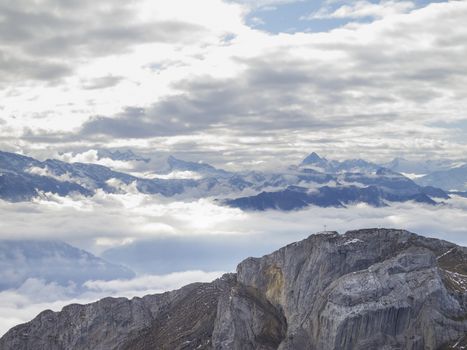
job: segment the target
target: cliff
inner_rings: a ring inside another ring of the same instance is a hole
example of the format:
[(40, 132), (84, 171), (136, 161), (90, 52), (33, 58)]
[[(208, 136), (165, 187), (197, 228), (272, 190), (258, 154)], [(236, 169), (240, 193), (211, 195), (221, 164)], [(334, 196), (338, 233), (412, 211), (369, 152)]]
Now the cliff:
[(128, 300), (124, 298), (107, 298), (88, 305), (69, 305), (60, 312), (45, 311), (30, 322), (13, 328), (0, 341), (0, 350), (115, 349), (236, 349), (240, 350), (299, 349), (434, 349), (462, 349), (467, 343), (467, 249), (441, 240), (427, 238), (402, 230), (380, 229), (366, 229), (339, 234), (330, 232), (313, 235), (303, 241), (291, 244), (261, 258), (249, 258), (238, 265), (236, 274), (228, 274), (211, 283), (196, 283), (175, 291)]

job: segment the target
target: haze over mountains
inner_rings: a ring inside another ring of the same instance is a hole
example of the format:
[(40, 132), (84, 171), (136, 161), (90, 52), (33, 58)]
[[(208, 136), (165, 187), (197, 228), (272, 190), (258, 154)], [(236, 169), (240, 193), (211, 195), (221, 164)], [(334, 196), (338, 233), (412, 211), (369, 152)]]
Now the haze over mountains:
[(0, 240), (0, 291), (17, 288), (30, 279), (38, 279), (46, 283), (55, 283), (61, 286), (66, 286), (73, 284), (78, 287), (90, 280), (108, 280), (133, 278), (135, 274), (130, 269), (120, 265), (112, 264), (85, 251), (59, 241), (5, 240)]
[[(10, 201), (28, 201), (51, 192), (61, 196), (76, 195), (91, 196), (100, 190), (109, 193), (122, 193), (131, 191), (177, 199), (214, 198), (221, 204), (248, 210), (265, 210), (270, 209), (293, 210), (312, 205), (324, 207), (344, 207), (349, 204), (362, 202), (374, 206), (386, 206), (393, 202), (411, 201), (435, 205), (448, 198), (450, 192), (463, 192), (467, 181), (467, 165), (447, 161), (416, 163), (398, 159), (383, 166), (360, 159), (338, 161), (328, 160), (313, 152), (297, 165), (284, 165), (283, 170), (265, 172), (254, 169), (240, 172), (225, 171), (204, 163), (190, 162), (169, 156), (163, 166), (144, 176), (114, 170), (104, 165), (76, 162), (72, 163), (51, 159), (43, 161), (13, 153), (0, 152), (0, 198)], [(151, 159), (139, 156), (129, 150), (121, 151), (98, 151), (99, 157), (120, 161), (134, 161), (148, 163)], [(412, 179), (402, 174), (433, 170), (432, 173), (416, 176)]]

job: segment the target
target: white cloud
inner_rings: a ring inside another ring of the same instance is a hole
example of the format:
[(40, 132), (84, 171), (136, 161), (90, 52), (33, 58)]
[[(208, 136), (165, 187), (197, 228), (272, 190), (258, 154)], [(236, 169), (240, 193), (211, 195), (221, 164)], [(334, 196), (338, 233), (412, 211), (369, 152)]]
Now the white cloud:
[[(46, 238), (63, 240), (98, 253), (110, 247), (143, 239), (166, 237), (204, 237), (224, 235), (230, 239), (247, 236), (256, 237), (268, 236), (272, 240), (284, 244), (313, 232), (322, 230), (323, 225), (343, 232), (347, 230), (373, 226), (406, 228), (422, 234), (427, 234), (449, 239), (461, 244), (467, 244), (464, 225), (467, 218), (467, 199), (456, 197), (447, 201), (446, 205), (434, 206), (406, 203), (398, 203), (386, 208), (375, 208), (363, 205), (350, 206), (344, 209), (339, 209), (311, 207), (301, 211), (287, 213), (279, 212), (243, 212), (238, 209), (220, 206), (207, 199), (185, 202), (137, 193), (115, 194), (108, 194), (98, 191), (94, 197), (62, 197), (51, 195), (31, 203), (12, 203), (0, 201), (0, 213), (3, 219), (0, 225), (0, 238)], [(25, 214), (30, 219), (24, 220)]]
[(375, 3), (364, 0), (360, 0), (343, 5), (335, 9), (329, 6), (324, 6), (317, 11), (309, 15), (302, 18), (311, 20), (316, 19), (343, 18), (375, 18), (379, 19), (398, 14), (406, 13), (415, 8), (415, 3), (411, 1), (403, 1), (385, 0)]
[(203, 177), (200, 174), (192, 171), (174, 171), (164, 175), (163, 174), (151, 173), (147, 174), (143, 177), (150, 178), (171, 179), (200, 179)]
[(60, 181), (74, 182), (78, 182), (68, 173), (65, 173), (58, 176), (53, 172), (51, 172), (49, 168), (46, 166), (45, 168), (33, 166), (25, 170), (27, 171), (25, 172), (35, 175), (50, 177)]
[(246, 5), (252, 9), (264, 8), (267, 9), (275, 8), (276, 6), (289, 4), (306, 1), (304, 0), (228, 0), (232, 2)]
[(114, 160), (110, 158), (104, 157), (99, 157), (98, 150), (91, 149), (80, 153), (68, 152), (63, 153), (59, 153), (54, 157), (65, 162), (73, 163), (75, 162), (86, 163), (90, 163), (102, 165), (118, 171), (127, 171), (133, 169), (135, 166), (136, 161), (128, 161)]

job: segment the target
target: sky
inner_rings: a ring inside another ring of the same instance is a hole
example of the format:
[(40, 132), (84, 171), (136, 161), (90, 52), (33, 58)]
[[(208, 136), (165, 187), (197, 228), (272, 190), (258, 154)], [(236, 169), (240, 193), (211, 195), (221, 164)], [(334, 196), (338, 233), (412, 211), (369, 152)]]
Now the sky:
[(0, 5), (0, 148), (42, 158), (55, 157), (61, 152), (81, 152), (103, 148), (130, 148), (142, 154), (175, 154), (191, 160), (203, 160), (223, 167), (246, 168), (259, 162), (272, 166), (287, 159), (297, 160), (313, 150), (336, 159), (359, 157), (381, 162), (396, 156), (411, 158), (465, 158), (467, 122), (466, 108), (467, 2), (334, 0), (314, 1), (285, 0), (239, 1), (204, 0), (199, 2), (184, 0), (157, 2), (148, 0), (112, 1), (4, 0)]
[[(172, 154), (187, 160), (202, 161), (231, 170), (295, 165), (312, 150), (331, 159), (361, 158), (381, 163), (398, 156), (413, 159), (467, 159), (467, 1), (329, 0), (314, 1), (296, 0), (168, 0), (1, 0), (0, 5), (0, 150), (16, 152), (42, 159), (57, 158), (67, 161), (98, 162), (97, 149), (128, 149), (152, 158)], [(58, 310), (69, 302), (88, 302), (107, 295), (132, 296), (176, 288), (193, 281), (208, 281), (234, 268), (245, 256), (262, 254), (326, 228), (341, 232), (366, 227), (397, 227), (467, 245), (465, 226), (467, 218), (467, 199), (454, 197), (439, 207), (404, 202), (379, 209), (360, 204), (334, 210), (312, 207), (296, 212), (249, 213), (221, 206), (206, 198), (184, 201), (146, 195), (128, 188), (125, 193), (110, 194), (99, 191), (91, 197), (49, 195), (29, 202), (11, 203), (0, 200), (0, 239), (58, 239), (132, 267), (139, 275), (128, 281), (88, 281), (86, 294), (77, 294), (76, 286), (62, 286), (32, 278), (19, 288), (0, 292), (0, 334), (47, 308)], [(106, 159), (104, 165), (131, 172), (131, 164)]]

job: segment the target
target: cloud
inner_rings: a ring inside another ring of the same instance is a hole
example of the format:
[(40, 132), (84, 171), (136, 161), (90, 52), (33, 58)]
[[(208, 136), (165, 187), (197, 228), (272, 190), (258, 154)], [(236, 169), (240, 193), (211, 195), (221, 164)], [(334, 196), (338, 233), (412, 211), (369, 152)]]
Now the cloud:
[(157, 17), (152, 20), (142, 17), (140, 12), (146, 2), (139, 0), (133, 2), (119, 1), (102, 1), (97, 5), (89, 0), (80, 2), (47, 0), (39, 3), (29, 0), (11, 2), (4, 2), (0, 7), (2, 18), (0, 22), (0, 42), (7, 52), (0, 55), (0, 70), (9, 71), (8, 75), (2, 75), (2, 80), (32, 79), (49, 80), (69, 75), (74, 71), (74, 65), (80, 58), (106, 56), (125, 52), (135, 45), (151, 42), (186, 42), (195, 37), (203, 28), (197, 24)]
[[(460, 97), (465, 85), (465, 62), (462, 58), (467, 49), (460, 39), (467, 36), (463, 26), (453, 24), (461, 21), (466, 10), (465, 3), (454, 2), (447, 4), (435, 4), (413, 11), (409, 15), (397, 16), (361, 26), (344, 28), (327, 33), (262, 37), (257, 51), (246, 56), (240, 41), (233, 47), (237, 55), (231, 62), (241, 68), (234, 76), (218, 77), (201, 73), (172, 83), (177, 92), (161, 99), (149, 106), (131, 106), (114, 115), (98, 116), (86, 121), (79, 134), (84, 138), (94, 139), (115, 138), (137, 139), (174, 138), (183, 135), (204, 135), (203, 140), (212, 140), (218, 147), (228, 149), (226, 145), (230, 137), (242, 140), (242, 136), (255, 137), (258, 145), (265, 145), (271, 137), (278, 143), (273, 152), (280, 153), (284, 145), (293, 143), (300, 149), (300, 142), (310, 142), (314, 139), (324, 140), (331, 145), (324, 151), (342, 155), (346, 148), (353, 153), (371, 153), (370, 158), (397, 153), (409, 149), (415, 152), (436, 154), (445, 153), (458, 158), (465, 146), (446, 136), (446, 129), (433, 127), (433, 120), (454, 120), (462, 117), (465, 100)], [(458, 39), (455, 46), (445, 44), (446, 33)], [(431, 30), (429, 23), (438, 23), (443, 30)], [(194, 142), (195, 147), (206, 149), (205, 144)], [(387, 2), (383, 5), (389, 8), (391, 4)], [(250, 150), (249, 159), (254, 156)]]
[[(30, 320), (44, 310), (49, 309), (59, 310), (64, 306), (76, 300), (70, 293), (74, 287), (67, 287), (59, 286), (53, 283), (48, 284), (38, 279), (29, 279), (21, 288), (14, 290), (15, 289), (0, 292), (0, 334), (2, 335), (12, 327)], [(83, 300), (83, 302), (89, 302), (92, 300)]]
[(72, 73), (72, 68), (64, 63), (56, 60), (52, 60), (38, 61), (31, 58), (18, 56), (14, 57), (11, 53), (0, 51), (0, 78), (1, 76), (0, 84), (4, 82), (18, 81), (19, 80), (26, 79), (41, 80), (50, 82)]
[(229, 1), (237, 3), (246, 5), (252, 8), (253, 9), (264, 8), (268, 9), (277, 6), (306, 1), (304, 0), (252, 0), (227, 0)]
[(43, 168), (34, 166), (27, 169), (26, 170), (27, 173), (35, 175), (50, 177), (59, 181), (64, 182), (76, 182), (76, 180), (72, 178), (70, 174), (68, 173), (67, 172), (58, 176), (48, 168), (46, 167)]
[(107, 249), (127, 245), (129, 249), (126, 258), (135, 260), (129, 255), (138, 256), (129, 243), (136, 242), (152, 241), (168, 248), (167, 252), (192, 245), (192, 255), (187, 251), (188, 259), (180, 259), (175, 255), (167, 255), (166, 266), (170, 266), (170, 260), (176, 266), (186, 270), (191, 257), (194, 265), (196, 259), (200, 259), (199, 268), (205, 270), (216, 270), (216, 259), (221, 258), (223, 253), (206, 254), (203, 258), (203, 249), (210, 247), (226, 253), (225, 259), (218, 260), (225, 266), (233, 263), (227, 256), (232, 253), (229, 245), (237, 247), (240, 253), (243, 249), (250, 254), (266, 251), (305, 237), (310, 233), (322, 230), (324, 225), (341, 232), (364, 227), (389, 227), (406, 228), (418, 233), (441, 237), (462, 244), (466, 244), (464, 223), (467, 218), (467, 200), (456, 197), (448, 201), (446, 205), (438, 207), (409, 203), (398, 203), (386, 208), (375, 208), (363, 205), (352, 206), (342, 209), (311, 207), (301, 211), (288, 213), (273, 212), (246, 213), (234, 208), (219, 206), (208, 198), (187, 202), (175, 198), (170, 199), (141, 194), (135, 191), (124, 194), (107, 194), (100, 191), (92, 197), (61, 197), (50, 194), (31, 203), (16, 203), (0, 202), (0, 213), (2, 218), (0, 239), (20, 237), (26, 239), (35, 238), (60, 239), (98, 254)]
[(197, 282), (209, 282), (221, 276), (226, 272), (213, 271), (215, 272), (191, 271), (183, 271), (168, 274), (166, 275), (143, 275), (130, 280), (93, 281), (89, 281), (85, 283), (85, 287), (91, 291), (100, 293), (102, 295), (115, 295), (131, 297), (136, 295), (140, 296), (148, 294), (160, 293), (164, 291), (177, 289), (187, 284)]
[(107, 157), (103, 157), (99, 156), (99, 151), (94, 149), (90, 149), (83, 152), (78, 153), (72, 152), (61, 153), (57, 154), (55, 158), (65, 162), (72, 163), (78, 162), (79, 163), (90, 163), (102, 165), (110, 168), (115, 170), (126, 171), (130, 170), (134, 168), (137, 161), (131, 161), (115, 160)]
[(364, 0), (360, 0), (343, 5), (335, 9), (328, 5), (321, 8), (308, 16), (301, 17), (302, 19), (313, 20), (317, 19), (348, 18), (356, 19), (361, 18), (376, 18), (378, 19), (397, 14), (406, 13), (415, 8), (415, 3), (411, 1), (404, 1), (384, 0), (377, 3)]
[[(467, 146), (462, 138), (462, 131), (441, 126), (440, 121), (453, 123), (464, 118), (465, 106), (467, 32), (462, 24), (467, 10), (465, 2), (436, 3), (401, 14), (386, 16), (377, 21), (349, 25), (319, 33), (269, 34), (246, 26), (244, 5), (210, 0), (207, 5), (215, 15), (206, 17), (204, 9), (179, 0), (175, 5), (160, 8), (152, 2), (136, 1), (117, 9), (109, 5), (107, 16), (117, 16), (125, 11), (129, 18), (122, 22), (156, 23), (176, 20), (204, 28), (195, 39), (165, 42), (146, 42), (141, 39), (131, 39), (123, 52), (108, 49), (109, 56), (86, 57), (89, 47), (73, 57), (50, 54), (54, 62), (72, 64), (73, 73), (65, 83), (35, 83), (23, 78), (2, 94), (4, 124), (1, 131), (3, 143), (26, 152), (50, 153), (50, 145), (57, 151), (83, 150), (101, 147), (136, 147), (147, 152), (158, 150), (205, 157), (216, 164), (232, 164), (240, 168), (259, 160), (264, 163), (301, 157), (305, 150), (316, 150), (333, 158), (359, 156), (376, 161), (386, 161), (393, 156), (408, 153), (419, 156), (463, 158)], [(373, 10), (405, 7), (410, 3), (386, 1), (370, 5)], [(358, 2), (353, 4), (338, 2), (332, 8), (346, 6), (361, 13), (370, 3)], [(81, 10), (72, 7), (79, 13), (93, 9), (92, 3), (84, 2)], [(72, 5), (64, 5), (61, 16), (69, 15)], [(97, 36), (97, 40), (104, 48), (107, 39)], [(148, 16), (159, 9), (159, 16)], [(23, 57), (33, 60), (26, 52)]]
[(109, 75), (107, 76), (94, 78), (86, 81), (84, 82), (83, 87), (84, 89), (91, 90), (103, 89), (114, 86), (121, 82), (124, 78), (119, 76), (115, 76)]

